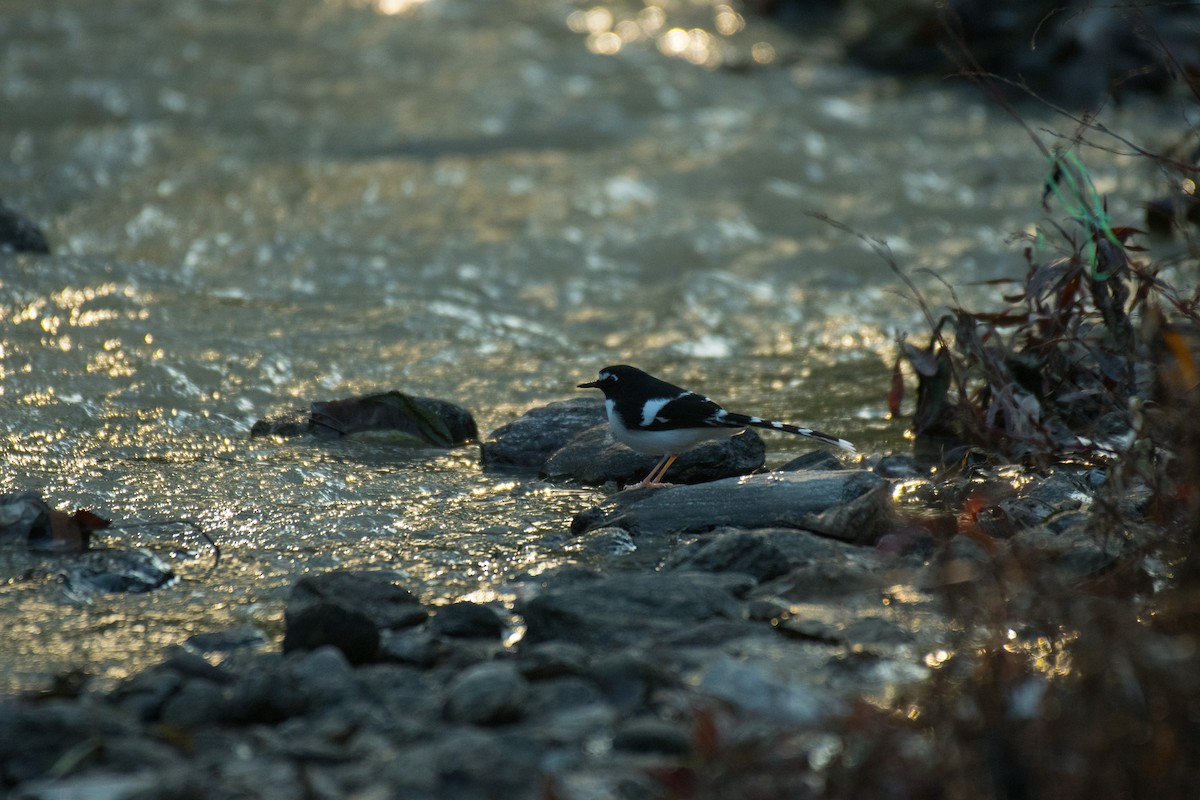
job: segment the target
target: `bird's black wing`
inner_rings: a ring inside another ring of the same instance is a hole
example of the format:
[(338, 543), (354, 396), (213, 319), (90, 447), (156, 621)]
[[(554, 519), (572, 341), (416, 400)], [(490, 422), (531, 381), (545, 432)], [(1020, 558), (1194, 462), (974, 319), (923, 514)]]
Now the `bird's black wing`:
[[(625, 419), (637, 421), (636, 429), (648, 431), (703, 427), (742, 427), (741, 424), (724, 421), (723, 409), (717, 403), (701, 395), (685, 391), (674, 397), (655, 400), (649, 404), (629, 403), (623, 410)], [(650, 418), (646, 419), (648, 410), (654, 412)], [(657, 408), (650, 404), (661, 404)]]

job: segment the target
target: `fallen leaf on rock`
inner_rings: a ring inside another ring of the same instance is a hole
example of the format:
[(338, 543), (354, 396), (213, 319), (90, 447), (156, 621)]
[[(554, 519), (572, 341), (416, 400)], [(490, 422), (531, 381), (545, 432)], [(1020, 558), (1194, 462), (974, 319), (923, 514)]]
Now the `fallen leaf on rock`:
[[(214, 568), (221, 553), (216, 543), (200, 525), (189, 519), (177, 519), (154, 521), (135, 521), (113, 522), (86, 509), (79, 509), (70, 514), (50, 508), (37, 492), (24, 491), (0, 495), (0, 545), (14, 545), (36, 551), (69, 554), (89, 551), (92, 531), (108, 528), (155, 528), (167, 525), (180, 525), (189, 527), (214, 550)], [(140, 578), (127, 585), (138, 586), (149, 583), (155, 589), (166, 580)], [(118, 590), (145, 591), (141, 589), (119, 588)], [(120, 580), (114, 585), (125, 586)]]
[(57, 552), (81, 552), (88, 549), (91, 531), (109, 526), (110, 522), (88, 510), (80, 509), (70, 515), (49, 507), (37, 492), (26, 491), (0, 495), (0, 542), (21, 545), (33, 550)]

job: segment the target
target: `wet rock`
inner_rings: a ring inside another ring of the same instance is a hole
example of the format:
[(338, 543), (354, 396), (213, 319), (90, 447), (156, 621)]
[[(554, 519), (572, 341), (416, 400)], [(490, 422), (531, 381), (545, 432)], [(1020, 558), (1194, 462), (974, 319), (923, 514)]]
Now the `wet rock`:
[(251, 625), (234, 626), (226, 630), (195, 634), (185, 641), (184, 646), (199, 652), (226, 652), (238, 649), (259, 647), (269, 643), (270, 639), (259, 627)]
[(522, 642), (518, 666), (523, 675), (530, 680), (542, 680), (556, 677), (582, 675), (586, 670), (586, 665), (589, 655), (587, 649), (577, 644), (555, 641), (550, 641), (531, 645)]
[(839, 645), (846, 644), (848, 640), (836, 624), (829, 621), (797, 617), (789, 613), (777, 620), (773, 621), (774, 627), (783, 635), (791, 639), (828, 645)]
[(746, 640), (762, 636), (774, 636), (775, 632), (769, 627), (747, 620), (709, 619), (687, 626), (679, 627), (661, 636), (659, 644), (673, 650), (680, 649), (699, 652), (725, 646), (741, 646)]
[(872, 551), (861, 551), (856, 548), (843, 551), (843, 556), (835, 560), (816, 559), (794, 567), (786, 574), (770, 582), (768, 587), (776, 594), (794, 602), (805, 602), (813, 600), (831, 600), (880, 590), (894, 580), (884, 568), (891, 557)]
[[(792, 566), (807, 564), (815, 562), (828, 563), (844, 562), (859, 555), (861, 549), (807, 530), (784, 528), (766, 528), (753, 531), (754, 535), (783, 553)], [(724, 529), (713, 532), (718, 535), (725, 533)]]
[(805, 527), (822, 535), (856, 545), (874, 546), (881, 537), (894, 528), (895, 516), (892, 506), (890, 485), (884, 482), (848, 502), (832, 506), (824, 511), (810, 515), (806, 522)]
[(624, 713), (633, 713), (644, 708), (653, 692), (659, 688), (672, 685), (676, 680), (664, 664), (635, 647), (615, 652), (602, 654), (593, 658), (589, 665), (587, 675), (601, 690), (606, 701)]
[(0, 253), (25, 253), (49, 254), (50, 250), (48, 242), (43, 232), (27, 218), (0, 202)]
[(740, 531), (731, 531), (710, 540), (697, 542), (690, 546), (676, 551), (663, 565), (665, 570), (693, 570), (707, 572), (737, 572), (749, 575), (759, 581), (768, 580), (786, 573), (789, 568), (789, 560), (786, 554), (761, 535)]
[(613, 557), (628, 555), (636, 551), (638, 547), (633, 538), (628, 531), (616, 526), (597, 528), (575, 537), (563, 546), (563, 550), (574, 553)]
[(73, 800), (78, 797), (90, 800), (125, 800), (150, 796), (162, 797), (160, 782), (157, 775), (147, 772), (140, 774), (124, 774), (107, 772), (91, 772), (86, 775), (36, 782), (25, 787), (16, 800)]
[(614, 734), (612, 745), (615, 749), (643, 753), (654, 753), (683, 756), (691, 752), (691, 739), (690, 732), (675, 724), (653, 717), (638, 717), (619, 725)]
[(714, 661), (704, 672), (698, 688), (703, 694), (722, 700), (741, 711), (800, 725), (817, 724), (842, 710), (842, 705), (829, 692), (773, 670), (769, 664), (751, 663), (727, 656)]
[(500, 734), (474, 728), (446, 732), (423, 754), (418, 752), (418, 757), (425, 759), (433, 766), (437, 779), (437, 792), (432, 796), (468, 800), (499, 798), (532, 799), (537, 797), (535, 786), (529, 777), (538, 773), (538, 749), (528, 736), (510, 731)]
[(158, 719), (165, 704), (183, 685), (184, 679), (181, 675), (171, 670), (151, 669), (138, 674), (120, 685), (113, 691), (111, 698), (114, 704), (134, 718), (144, 721), (150, 721)]
[(906, 454), (894, 454), (881, 457), (873, 468), (876, 473), (885, 478), (894, 479), (904, 479), (908, 480), (927, 477), (930, 471), (921, 466), (913, 455)]
[(948, 562), (960, 562), (963, 569), (971, 569), (973, 573), (976, 568), (987, 567), (994, 563), (997, 551), (985, 544), (987, 539), (960, 535), (954, 537), (947, 543), (943, 555)]
[(617, 710), (603, 701), (591, 704), (577, 705), (560, 710), (550, 710), (537, 716), (532, 732), (539, 742), (553, 746), (578, 745), (594, 737), (607, 737), (618, 717)]
[(23, 703), (13, 700), (0, 701), (0, 778), (0, 789), (47, 775), (66, 753), (75, 752), (75, 769), (83, 768), (99, 760), (99, 749), (88, 744), (137, 735), (136, 725), (130, 717), (114, 708), (110, 713), (94, 713), (83, 703), (55, 700), (36, 703)]
[(265, 661), (258, 668), (245, 670), (226, 693), (221, 716), (222, 722), (239, 725), (258, 724), (272, 725), (304, 714), (309, 708), (309, 698), (302, 685), (281, 663)]
[[(527, 715), (532, 719), (538, 719), (550, 714), (566, 712), (579, 708), (604, 704), (604, 696), (594, 681), (573, 675), (569, 675), (540, 680), (529, 684), (529, 694), (526, 704)], [(521, 668), (522, 675), (527, 673)]]
[(301, 650), (311, 650), (326, 646), (337, 647), (353, 663), (360, 664), (374, 660), (378, 655), (380, 639), (380, 630), (373, 620), (364, 613), (347, 608), (334, 602), (317, 601), (305, 604), (295, 609), (290, 605), (286, 613), (286, 629), (282, 647), (285, 653)]
[(1097, 535), (1086, 516), (1079, 514), (1061, 522), (1060, 526), (1044, 525), (1033, 526), (1016, 534), (1008, 543), (1014, 554), (1037, 563), (1052, 565), (1062, 572), (1064, 581), (1073, 583), (1100, 575), (1116, 566), (1137, 549), (1135, 544), (1121, 537)]
[(250, 436), (292, 437), (309, 434), (321, 437), (337, 437), (352, 436), (404, 446), (449, 448), (475, 441), (478, 437), (477, 424), (468, 410), (449, 401), (392, 391), (378, 394), (328, 401), (313, 402), (308, 412), (297, 410), (258, 420), (252, 427)]
[[(639, 482), (646, 477), (658, 461), (658, 457), (639, 454), (614, 439), (610, 427), (606, 421), (581, 433), (548, 458), (543, 468), (543, 474), (550, 479), (570, 479), (596, 485), (612, 481), (621, 485)], [(668, 482), (676, 484), (693, 484), (749, 474), (762, 468), (765, 462), (765, 444), (754, 430), (727, 439), (706, 444), (686, 452), (669, 468), (666, 478)]]
[(165, 724), (188, 730), (217, 723), (222, 719), (224, 699), (224, 692), (222, 687), (206, 680), (193, 679), (185, 682), (179, 690), (171, 696), (162, 707), (160, 721)]
[(514, 721), (522, 715), (529, 688), (527, 681), (522, 677), (515, 664), (504, 662), (488, 662), (472, 666), (461, 672), (448, 686), (445, 713), (449, 720), (480, 725), (494, 725)]
[(828, 450), (821, 449), (808, 452), (787, 462), (774, 471), (781, 472), (836, 470), (844, 468), (838, 457)]
[(481, 445), (481, 457), (484, 467), (508, 467), (541, 471), (547, 459), (581, 432), (597, 425), (606, 419), (603, 401), (591, 397), (558, 402), (532, 409), (517, 419), (493, 431)]
[(431, 632), (437, 635), (455, 638), (472, 638), (501, 639), (505, 630), (505, 624), (495, 612), (487, 606), (469, 602), (457, 602), (435, 608), (435, 615), (430, 621), (429, 625)]
[(527, 625), (526, 641), (532, 644), (554, 640), (597, 646), (610, 646), (650, 640), (679, 626), (715, 617), (739, 618), (743, 615), (739, 604), (727, 592), (713, 587), (711, 577), (695, 574), (633, 574), (600, 577), (582, 584), (548, 589), (517, 606)]
[(58, 553), (78, 553), (89, 548), (92, 531), (108, 527), (111, 522), (87, 510), (79, 509), (70, 515), (49, 507), (37, 492), (23, 491), (0, 494), (0, 546), (12, 546), (25, 547), (32, 551)]
[[(828, 472), (770, 473), (695, 485), (615, 494), (595, 510), (578, 515), (570, 528), (576, 534), (611, 525), (621, 526), (635, 536), (645, 533), (706, 532), (719, 527), (756, 528), (779, 527), (805, 528), (849, 541), (865, 538), (863, 525), (871, 535), (886, 517), (889, 506), (883, 479), (871, 472), (854, 470)], [(859, 514), (823, 521), (818, 515), (840, 505), (847, 504), (870, 493)], [(842, 529), (834, 528), (834, 524), (846, 526)]]
[(437, 637), (427, 629), (423, 627), (399, 632), (383, 631), (378, 652), (378, 659), (410, 664), (422, 668), (431, 667), (437, 662), (441, 654), (441, 648)]
[(378, 663), (354, 668), (354, 677), (360, 697), (371, 704), (379, 713), (384, 721), (383, 729), (406, 741), (426, 735), (430, 729), (442, 724), (444, 701), (442, 686), (445, 677), (412, 666), (387, 663)]
[[(143, 734), (105, 742), (105, 757), (106, 765), (121, 773), (140, 772), (143, 776), (151, 771), (158, 776), (186, 769), (185, 757), (176, 746), (157, 737), (152, 733), (143, 731)], [(119, 795), (120, 800), (126, 800), (134, 795)], [(96, 800), (96, 795), (87, 795), (88, 800)], [(167, 794), (157, 794), (156, 797), (167, 797)]]
[(1089, 482), (1091, 475), (1090, 471), (1076, 470), (1053, 470), (1026, 482), (1018, 490), (1008, 486), (995, 489), (997, 493), (993, 503), (977, 511), (973, 520), (992, 536), (1006, 538), (1023, 529), (1043, 523), (1053, 517), (1079, 509), (1093, 498)]
[(31, 491), (0, 494), (0, 544), (25, 546), (33, 539), (50, 539), (51, 524), (50, 519), (51, 510), (38, 493)]
[(353, 727), (353, 721), (370, 712), (371, 706), (364, 703), (360, 697), (353, 667), (341, 650), (331, 645), (285, 656), (277, 672), (277, 680), (284, 689), (284, 699), (290, 701), (293, 694), (299, 698), (309, 718), (319, 717), (323, 725), (335, 727)]
[(171, 671), (186, 678), (197, 678), (217, 683), (228, 683), (232, 677), (223, 669), (210, 663), (203, 657), (182, 647), (173, 647), (168, 650), (168, 656), (155, 669), (162, 671)]
[(307, 575), (296, 582), (288, 599), (287, 612), (297, 611), (303, 606), (318, 602), (332, 603), (363, 614), (379, 629), (400, 629), (420, 624), (427, 619), (428, 613), (413, 593), (398, 583), (402, 576), (393, 570), (333, 570), (313, 575)]
[(379, 650), (379, 629), (367, 615), (329, 602), (318, 602), (310, 604), (287, 614), (287, 627), (283, 635), (283, 652), (292, 652), (296, 650), (313, 650), (328, 645), (341, 650), (352, 663), (365, 663), (377, 657)]
[(100, 593), (145, 593), (174, 583), (177, 579), (173, 570), (156, 555), (145, 549), (130, 550), (96, 550), (81, 554), (75, 562), (64, 568), (60, 574), (68, 591), (78, 595), (86, 595)]
[(912, 642), (914, 638), (912, 634), (893, 621), (876, 617), (861, 617), (844, 627), (841, 637), (860, 646), (873, 647), (880, 645), (896, 644), (901, 645)]

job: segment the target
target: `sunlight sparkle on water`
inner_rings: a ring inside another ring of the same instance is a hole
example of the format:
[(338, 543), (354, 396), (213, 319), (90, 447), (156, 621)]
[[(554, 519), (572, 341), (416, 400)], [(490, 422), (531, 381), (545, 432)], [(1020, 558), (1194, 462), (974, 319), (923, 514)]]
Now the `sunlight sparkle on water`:
[(369, 8), (377, 13), (387, 16), (403, 15), (425, 5), (429, 0), (354, 0), (353, 6), (357, 8)]
[[(591, 52), (602, 55), (615, 55), (629, 44), (645, 41), (652, 42), (663, 55), (683, 59), (700, 66), (715, 68), (740, 58), (733, 40), (747, 29), (747, 21), (731, 4), (699, 2), (683, 9), (673, 9), (671, 15), (661, 5), (647, 5), (632, 16), (620, 17), (609, 7), (602, 5), (571, 12), (566, 19), (567, 27), (574, 32), (586, 35), (586, 45)], [(748, 46), (750, 60), (763, 65), (775, 61), (775, 49), (769, 42), (757, 41)]]

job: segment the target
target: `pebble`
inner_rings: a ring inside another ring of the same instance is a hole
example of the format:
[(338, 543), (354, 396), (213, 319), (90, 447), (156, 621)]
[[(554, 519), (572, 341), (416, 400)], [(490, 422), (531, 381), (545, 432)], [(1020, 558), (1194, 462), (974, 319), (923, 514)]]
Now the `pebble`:
[(529, 693), (529, 686), (514, 664), (506, 662), (490, 662), (467, 667), (448, 685), (445, 712), (449, 720), (480, 725), (494, 725), (514, 721), (523, 714), (525, 701)]

